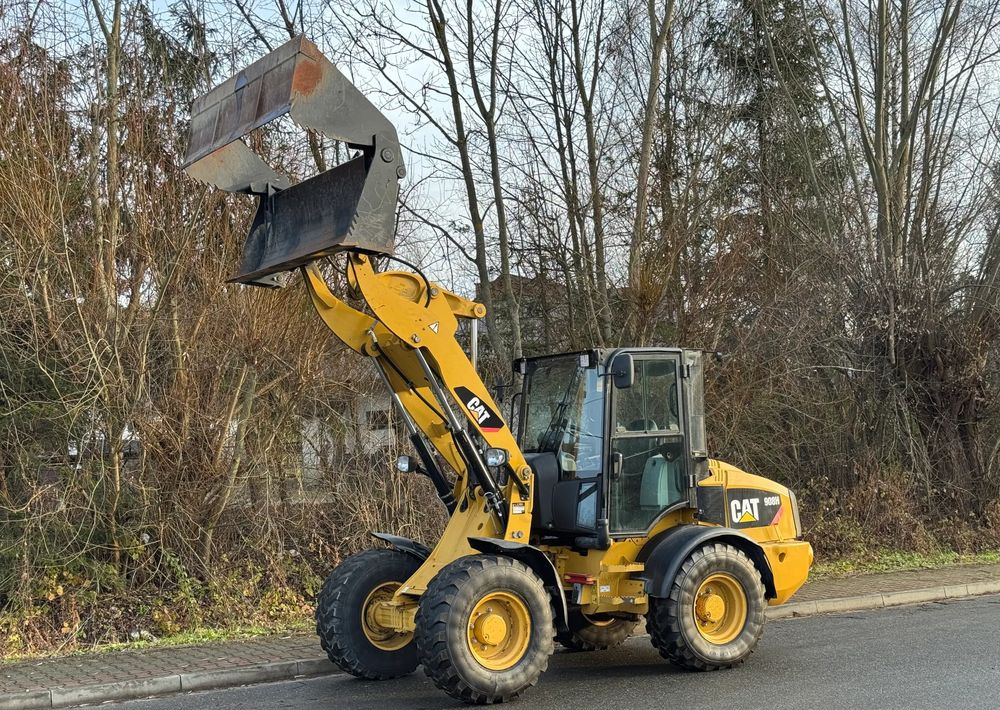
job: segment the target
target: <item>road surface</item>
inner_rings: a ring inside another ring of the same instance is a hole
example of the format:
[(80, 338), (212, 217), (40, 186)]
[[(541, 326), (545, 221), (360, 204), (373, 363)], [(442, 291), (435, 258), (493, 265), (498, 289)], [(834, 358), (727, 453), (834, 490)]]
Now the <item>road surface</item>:
[[(650, 646), (648, 637), (634, 638), (617, 650), (590, 653), (557, 652), (538, 685), (508, 707), (512, 710), (561, 710), (587, 708), (646, 710), (673, 708), (727, 710), (833, 708), (1000, 708), (1000, 596), (839, 615), (770, 622), (755, 654), (739, 669), (709, 673), (686, 673), (675, 670)], [(118, 710), (378, 710), (429, 710), (464, 707), (437, 690), (419, 669), (412, 677), (384, 682), (365, 682), (341, 675), (101, 706)]]

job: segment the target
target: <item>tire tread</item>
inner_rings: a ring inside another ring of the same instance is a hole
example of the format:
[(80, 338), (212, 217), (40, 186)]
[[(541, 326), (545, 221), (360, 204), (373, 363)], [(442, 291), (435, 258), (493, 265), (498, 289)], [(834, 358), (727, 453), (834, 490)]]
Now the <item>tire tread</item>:
[[(690, 645), (682, 632), (678, 615), (687, 611), (681, 608), (680, 599), (691, 569), (701, 560), (709, 555), (733, 559), (752, 570), (760, 586), (761, 598), (763, 589), (759, 571), (743, 551), (725, 543), (710, 543), (698, 548), (685, 560), (674, 580), (668, 598), (651, 598), (647, 618), (647, 629), (652, 644), (663, 657), (679, 668), (694, 671), (710, 671), (732, 668), (741, 665), (755, 649), (760, 636), (755, 639), (748, 652), (732, 662), (709, 662), (699, 656)], [(756, 609), (751, 602), (749, 612), (754, 615), (752, 620), (760, 626), (762, 635), (766, 605), (757, 605)]]
[(379, 671), (366, 666), (358, 655), (356, 646), (352, 643), (348, 616), (356, 612), (342, 603), (345, 595), (356, 582), (357, 575), (378, 566), (383, 566), (407, 553), (389, 549), (371, 549), (347, 558), (328, 576), (317, 598), (316, 609), (316, 630), (322, 648), (334, 664), (347, 673), (368, 680), (384, 680), (399, 677), (412, 672), (416, 668), (402, 668), (394, 672)]
[[(524, 572), (537, 580), (540, 590), (545, 594), (541, 582), (530, 568), (518, 561), (502, 556), (478, 554), (456, 560), (440, 571), (432, 580), (422, 598), (416, 619), (416, 638), (417, 650), (426, 674), (439, 688), (455, 699), (474, 704), (490, 704), (510, 701), (518, 697), (526, 688), (502, 694), (479, 691), (462, 678), (449, 653), (448, 642), (450, 611), (463, 586), (470, 582), (477, 573), (481, 573), (491, 566), (506, 567)], [(547, 651), (532, 659), (533, 667), (527, 671), (532, 678), (527, 687), (535, 686), (539, 676), (547, 669), (549, 657), (552, 651), (552, 636), (543, 635), (543, 642), (548, 646)]]

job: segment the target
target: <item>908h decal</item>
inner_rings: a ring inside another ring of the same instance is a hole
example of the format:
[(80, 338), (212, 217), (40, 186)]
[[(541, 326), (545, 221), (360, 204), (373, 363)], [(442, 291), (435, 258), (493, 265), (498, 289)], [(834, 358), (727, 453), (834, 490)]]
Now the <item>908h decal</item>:
[(776, 493), (757, 489), (739, 488), (729, 488), (727, 492), (727, 511), (730, 527), (739, 528), (759, 527), (777, 524), (782, 517), (783, 509), (780, 495)]
[(466, 387), (458, 386), (454, 390), (469, 413), (476, 422), (481, 430), (485, 432), (495, 432), (503, 428), (504, 422), (488, 405)]

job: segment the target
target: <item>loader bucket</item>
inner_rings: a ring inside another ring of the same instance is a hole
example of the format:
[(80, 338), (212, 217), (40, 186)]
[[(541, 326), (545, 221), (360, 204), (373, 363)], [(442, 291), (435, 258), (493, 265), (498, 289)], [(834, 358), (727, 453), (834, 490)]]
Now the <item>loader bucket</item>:
[[(241, 268), (231, 281), (266, 286), (279, 285), (274, 275), (346, 249), (391, 255), (394, 248), (394, 227), (399, 181), (405, 174), (395, 128), (319, 50), (311, 41), (301, 36), (291, 40), (196, 100), (192, 108), (190, 140), (183, 166), (190, 176), (227, 191), (259, 195), (258, 208), (244, 246)], [(348, 161), (295, 184), (268, 165), (248, 147), (241, 137), (287, 114), (298, 125), (343, 142), (361, 153)]]

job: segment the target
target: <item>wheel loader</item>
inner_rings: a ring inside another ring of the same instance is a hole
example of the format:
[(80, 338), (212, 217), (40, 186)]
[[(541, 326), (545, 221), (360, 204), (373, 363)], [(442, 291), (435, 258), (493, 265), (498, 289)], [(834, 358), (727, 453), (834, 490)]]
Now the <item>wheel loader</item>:
[[(522, 383), (515, 416), (506, 419), (456, 335), (461, 320), (473, 324), (485, 315), (485, 307), (429, 281), (423, 273), (394, 255), (395, 210), (404, 169), (396, 129), (308, 39), (298, 36), (195, 101), (185, 168), (191, 176), (225, 190), (257, 195), (257, 207), (234, 282), (267, 287), (281, 286), (288, 272), (299, 271), (318, 316), (345, 345), (370, 361), (389, 393), (412, 444), (412, 455), (399, 457), (397, 469), (429, 478), (449, 516), (442, 535), (430, 544), (376, 531), (379, 547), (345, 559), (328, 577), (317, 600), (316, 625), (320, 643), (335, 665), (360, 678), (380, 680), (404, 676), (421, 666), (437, 687), (458, 700), (483, 704), (512, 700), (534, 684), (546, 668), (555, 643), (583, 652), (622, 644), (644, 617), (651, 642), (664, 658), (683, 669), (706, 671), (733, 667), (747, 659), (761, 638), (767, 606), (785, 603), (806, 580), (814, 556), (802, 533), (795, 494), (786, 487), (707, 456), (702, 351), (672, 347), (602, 348), (519, 359), (513, 366)], [(357, 154), (346, 162), (294, 184), (251, 151), (243, 136), (286, 114), (299, 126), (343, 143)], [(343, 269), (345, 289), (337, 295), (326, 280), (333, 268)]]

